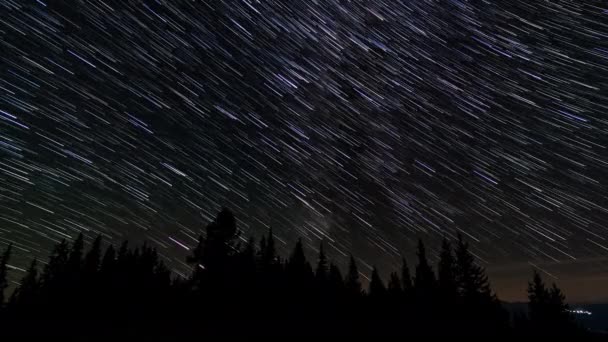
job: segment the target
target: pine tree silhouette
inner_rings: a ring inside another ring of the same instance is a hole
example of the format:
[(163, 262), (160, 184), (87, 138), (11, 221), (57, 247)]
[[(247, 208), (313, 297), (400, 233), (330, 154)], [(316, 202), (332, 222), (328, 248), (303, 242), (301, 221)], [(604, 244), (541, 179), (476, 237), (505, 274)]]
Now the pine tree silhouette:
[(37, 260), (34, 257), (24, 277), (21, 279), (20, 284), (13, 293), (10, 300), (10, 307), (13, 311), (17, 310), (27, 312), (38, 298), (40, 283), (39, 285)]
[(258, 252), (260, 260), (264, 261), (263, 260), (265, 259), (264, 254), (266, 250), (267, 246), (266, 241), (266, 237), (264, 236), (262, 236), (259, 246), (259, 252)]
[(208, 225), (206, 230), (207, 232), (203, 257), (203, 263), (204, 267), (210, 270), (222, 270), (227, 263), (230, 256), (233, 255), (236, 248), (233, 241), (238, 237), (238, 232), (236, 226), (236, 220), (232, 212), (225, 208), (217, 215), (215, 220)]
[(528, 295), (529, 301), (528, 305), (529, 311), (530, 329), (532, 333), (543, 335), (578, 335), (582, 332), (578, 327), (572, 316), (568, 310), (568, 306), (565, 302), (565, 297), (560, 289), (553, 283), (551, 288), (547, 288), (538, 271), (534, 270), (532, 281), (528, 283)]
[(242, 266), (244, 271), (249, 272), (255, 271), (255, 256), (256, 252), (255, 243), (255, 239), (252, 237), (248, 239), (248, 240), (243, 251), (239, 254), (240, 256)]
[(97, 299), (94, 303), (99, 306), (99, 316), (104, 317), (106, 316), (106, 312), (113, 302), (121, 296), (114, 293), (119, 292), (119, 288), (121, 283), (117, 273), (117, 266), (116, 253), (114, 247), (110, 244), (106, 249), (103, 255), (99, 268), (98, 277), (93, 277), (93, 288), (99, 295)]
[(116, 257), (116, 261), (121, 264), (123, 264), (123, 265), (127, 263), (129, 258), (133, 253), (133, 251), (129, 249), (129, 242), (125, 240), (121, 245), (119, 249)]
[(528, 296), (529, 300), (528, 305), (528, 315), (533, 328), (538, 331), (541, 331), (547, 328), (547, 320), (550, 315), (549, 310), (549, 293), (539, 273), (534, 269), (532, 281), (528, 283)]
[(266, 248), (262, 249), (263, 253), (263, 259), (265, 264), (268, 265), (275, 263), (276, 259), (276, 253), (274, 237), (273, 232), (271, 227), (268, 232), (268, 237), (265, 241), (265, 247)]
[(80, 271), (82, 266), (82, 259), (83, 255), (84, 241), (83, 235), (81, 232), (74, 241), (71, 248), (68, 259), (68, 272), (74, 275)]
[(116, 255), (116, 253), (113, 246), (109, 245), (106, 250), (102, 259), (100, 267), (100, 273), (105, 277), (103, 278), (108, 279), (115, 269)]
[(348, 271), (345, 282), (346, 289), (350, 296), (360, 296), (362, 293), (362, 287), (359, 274), (357, 265), (355, 259), (351, 254)]
[(407, 295), (411, 294), (413, 287), (410, 271), (407, 262), (407, 261), (404, 256), (402, 259), (401, 274), (402, 288), (405, 294)]
[(282, 293), (286, 291), (283, 287), (284, 277), (285, 276), (283, 266), (276, 253), (274, 235), (271, 227), (268, 231), (267, 236), (263, 236), (260, 242), (259, 256), (258, 261), (259, 278), (257, 284), (261, 292), (266, 296), (272, 296), (272, 294)]
[(394, 298), (398, 298), (402, 293), (402, 282), (397, 273), (395, 272), (391, 272), (389, 279), (388, 286), (388, 291)]
[(456, 266), (450, 243), (444, 238), (442, 242), (438, 266), (438, 285), (440, 293), (443, 299), (453, 303), (458, 294), (458, 286), (456, 278)]
[(11, 255), (12, 249), (12, 244), (9, 244), (0, 258), (0, 309), (4, 305), (5, 297), (5, 291), (8, 286), (7, 274), (8, 272), (8, 263)]
[(49, 262), (45, 266), (42, 275), (42, 281), (46, 289), (49, 290), (60, 287), (60, 283), (64, 278), (66, 274), (68, 261), (69, 249), (68, 243), (63, 239), (59, 244), (56, 245), (49, 258)]
[(425, 247), (423, 242), (419, 239), (417, 250), (418, 263), (416, 267), (416, 272), (414, 280), (414, 288), (417, 294), (422, 299), (425, 297), (430, 297), (434, 291), (436, 287), (436, 281), (434, 273), (427, 259)]
[(548, 303), (550, 306), (550, 310), (555, 313), (558, 317), (570, 319), (570, 315), (568, 314), (569, 306), (565, 302), (565, 296), (554, 282), (549, 290)]
[(101, 235), (98, 235), (92, 244), (84, 259), (83, 266), (84, 273), (90, 277), (98, 271), (99, 267), (100, 260), (101, 254)]
[(484, 268), (475, 263), (474, 258), (468, 248), (468, 244), (459, 233), (456, 251), (456, 277), (461, 298), (464, 307), (460, 315), (469, 321), (469, 326), (466, 328), (470, 330), (478, 329), (481, 334), (491, 334), (500, 335), (506, 328), (508, 324), (508, 315), (505, 310), (501, 305), (497, 297), (492, 291), (486, 274)]
[[(460, 235), (455, 254), (447, 241), (443, 241), (437, 266), (437, 279), (427, 258), (424, 244), (420, 240), (417, 249), (418, 260), (413, 281), (404, 258), (400, 274), (391, 271), (387, 289), (375, 266), (372, 271), (368, 294), (363, 293), (355, 258), (351, 255), (347, 275), (343, 278), (338, 266), (328, 259), (321, 244), (315, 273), (306, 258), (302, 239), (298, 240), (288, 260), (281, 259), (275, 249), (272, 231), (263, 237), (258, 251), (253, 237), (245, 243), (237, 243), (236, 220), (229, 211), (223, 211), (207, 228), (207, 233), (186, 261), (193, 267), (190, 276), (176, 270), (174, 276), (165, 262), (170, 260), (147, 243), (131, 248), (125, 240), (117, 253), (112, 245), (108, 245), (101, 259), (101, 236), (96, 237), (83, 259), (84, 238), (81, 234), (70, 247), (65, 240), (55, 246), (39, 278), (35, 259), (12, 296), (7, 307), (0, 309), (0, 332), (13, 331), (25, 336), (35, 331), (66, 336), (65, 325), (73, 328), (68, 332), (83, 339), (101, 331), (95, 327), (102, 325), (109, 337), (134, 334), (143, 338), (178, 331), (184, 336), (195, 337), (249, 335), (254, 331), (260, 334), (293, 334), (303, 330), (318, 336), (340, 335), (354, 337), (407, 336), (470, 335), (503, 336), (556, 335), (573, 337), (577, 341), (586, 336), (570, 315), (563, 293), (555, 284), (548, 289), (537, 272), (529, 285), (529, 318), (517, 318), (515, 327), (510, 327), (496, 295), (492, 293), (485, 271), (476, 261)], [(270, 329), (260, 329), (269, 319), (277, 323)], [(6, 273), (7, 255), (0, 260), (0, 269)]]
[(341, 273), (339, 267), (334, 264), (330, 262), (329, 273), (329, 285), (332, 292), (335, 296), (340, 296), (344, 292), (345, 288), (344, 280)]
[(458, 235), (458, 243), (456, 251), (456, 260), (458, 283), (460, 292), (464, 300), (470, 304), (474, 304), (480, 302), (478, 300), (489, 299), (491, 295), (491, 289), (484, 269), (475, 263), (473, 255), (468, 251), (468, 243), (464, 241), (461, 235)]
[(371, 297), (379, 297), (377, 298), (383, 297), (386, 293), (386, 288), (382, 280), (379, 275), (378, 271), (376, 267), (374, 267), (371, 274), (369, 286), (369, 290), (368, 292)]
[(290, 257), (286, 267), (286, 271), (290, 282), (297, 288), (305, 287), (310, 284), (311, 279), (312, 281), (313, 275), (312, 268), (306, 259), (303, 248), (302, 240), (299, 238)]
[(195, 266), (198, 266), (198, 264), (202, 264), (204, 261), (203, 262), (204, 256), (204, 251), (205, 241), (204, 236), (200, 235), (196, 246), (192, 251), (191, 255), (187, 256), (187, 259), (186, 259), (189, 264), (195, 264)]
[(317, 266), (315, 272), (315, 278), (318, 286), (322, 287), (327, 279), (328, 275), (328, 271), (327, 259), (324, 253), (323, 246), (322, 242), (320, 245)]

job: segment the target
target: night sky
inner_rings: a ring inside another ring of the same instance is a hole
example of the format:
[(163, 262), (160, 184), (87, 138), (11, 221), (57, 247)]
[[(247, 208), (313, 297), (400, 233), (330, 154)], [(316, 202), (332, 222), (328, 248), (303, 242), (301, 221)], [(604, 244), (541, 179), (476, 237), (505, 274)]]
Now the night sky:
[(298, 236), (303, 238), (313, 261), (321, 239), (331, 257), (343, 266), (352, 252), (366, 275), (377, 264), (384, 275), (399, 265), (403, 253), (413, 265), (415, 241), (422, 237), (435, 260), (441, 238), (454, 239), (459, 232), (468, 239), (479, 262), (487, 268), (501, 299), (521, 299), (532, 269), (539, 269), (548, 280), (557, 280), (571, 300), (608, 299), (608, 3), (604, 1), (363, 0), (115, 1), (40, 1), (1, 0), (0, 11), (0, 248), (11, 241), (16, 247), (14, 279), (33, 257), (45, 257), (54, 243), (84, 233), (88, 242), (99, 233), (110, 243), (149, 241), (169, 261), (177, 275), (189, 272), (183, 259), (207, 224), (224, 205), (235, 212), (243, 238), (273, 229), (283, 254), (290, 250)]

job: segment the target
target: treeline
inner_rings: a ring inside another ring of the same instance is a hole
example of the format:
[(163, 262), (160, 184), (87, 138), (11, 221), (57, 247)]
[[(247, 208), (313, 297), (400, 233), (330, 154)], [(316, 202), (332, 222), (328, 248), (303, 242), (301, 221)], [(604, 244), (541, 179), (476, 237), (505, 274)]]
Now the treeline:
[(386, 284), (375, 267), (371, 273), (368, 290), (363, 290), (357, 263), (352, 256), (345, 274), (327, 258), (321, 245), (314, 267), (307, 261), (302, 243), (298, 241), (289, 257), (285, 260), (277, 254), (272, 230), (257, 243), (252, 239), (243, 244), (239, 242), (235, 218), (229, 210), (223, 210), (209, 226), (186, 261), (193, 267), (189, 278), (174, 277), (154, 249), (147, 245), (131, 248), (126, 242), (117, 250), (110, 244), (103, 250), (101, 237), (97, 237), (85, 254), (82, 234), (69, 245), (65, 240), (56, 245), (47, 262), (40, 266), (34, 259), (19, 285), (5, 301), (7, 266), (12, 247), (6, 250), (0, 261), (0, 298), (3, 303), (0, 320), (0, 335), (119, 336), (253, 336), (257, 335), (340, 336), (484, 335), (496, 336), (555, 335), (584, 337), (586, 333), (577, 326), (567, 310), (563, 294), (555, 285), (548, 289), (537, 272), (529, 285), (529, 314), (511, 317), (492, 290), (484, 269), (477, 264), (462, 237), (453, 245), (444, 239), (436, 272), (427, 259), (424, 244), (420, 241), (417, 248), (417, 264), (412, 273), (404, 258), (400, 272), (392, 272)]

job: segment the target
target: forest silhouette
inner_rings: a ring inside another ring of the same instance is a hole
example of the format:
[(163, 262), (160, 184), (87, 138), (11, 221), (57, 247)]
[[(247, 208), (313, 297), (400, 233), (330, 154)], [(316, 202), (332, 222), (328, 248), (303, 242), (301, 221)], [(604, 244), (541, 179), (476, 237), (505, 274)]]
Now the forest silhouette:
[(476, 263), (466, 241), (460, 235), (453, 245), (446, 240), (442, 242), (439, 261), (435, 267), (429, 263), (423, 242), (418, 242), (416, 267), (411, 271), (405, 258), (400, 270), (392, 272), (386, 282), (380, 276), (377, 268), (373, 268), (367, 290), (363, 288), (357, 263), (352, 255), (345, 274), (327, 258), (321, 244), (315, 265), (306, 260), (303, 242), (299, 239), (288, 258), (280, 257), (275, 248), (275, 239), (271, 229), (258, 243), (252, 238), (241, 244), (234, 214), (224, 208), (210, 224), (187, 260), (193, 271), (187, 278), (174, 276), (150, 245), (130, 246), (126, 241), (117, 249), (109, 243), (106, 248), (99, 235), (85, 252), (82, 233), (70, 244), (65, 240), (57, 244), (46, 262), (33, 261), (18, 286), (9, 296), (7, 278), (11, 246), (6, 249), (0, 261), (0, 298), (3, 304), (0, 313), (0, 336), (56, 336), (107, 337), (182, 336), (194, 337), (217, 336), (358, 336), (369, 337), (392, 336), (487, 336), (515, 338), (529, 336), (569, 336), (579, 339), (595, 337), (576, 324), (568, 309), (564, 295), (555, 284), (547, 288), (537, 271), (528, 285), (529, 304), (527, 312), (513, 315), (506, 311), (491, 287), (484, 269)]

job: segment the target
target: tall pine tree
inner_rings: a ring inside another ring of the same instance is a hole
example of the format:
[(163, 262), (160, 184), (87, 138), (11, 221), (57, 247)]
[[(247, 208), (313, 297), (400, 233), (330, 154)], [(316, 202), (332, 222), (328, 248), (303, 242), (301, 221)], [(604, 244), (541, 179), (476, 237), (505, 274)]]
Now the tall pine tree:
[(324, 252), (323, 246), (322, 242), (320, 245), (317, 266), (315, 272), (315, 277), (317, 282), (319, 286), (323, 286), (324, 282), (327, 280), (328, 274), (329, 269), (328, 271), (327, 259)]
[(21, 279), (20, 284), (13, 293), (10, 300), (11, 309), (26, 310), (38, 299), (38, 297), (40, 286), (38, 275), (37, 261), (34, 257), (24, 277)]
[(235, 254), (236, 250), (234, 242), (238, 235), (238, 231), (236, 225), (236, 220), (232, 212), (225, 208), (217, 215), (215, 220), (208, 225), (206, 229), (207, 234), (203, 254), (203, 264), (205, 268), (212, 270), (225, 270), (230, 256)]
[(388, 293), (392, 295), (393, 297), (397, 297), (401, 295), (402, 293), (402, 285), (401, 280), (396, 272), (391, 272), (389, 279), (388, 286)]
[(74, 241), (71, 248), (68, 259), (68, 271), (73, 275), (79, 273), (81, 269), (82, 265), (83, 250), (84, 246), (84, 240), (83, 235), (84, 234), (80, 233)]
[(371, 297), (381, 297), (385, 295), (386, 293), (386, 288), (380, 276), (376, 267), (373, 267), (370, 279), (369, 287), (369, 291), (368, 292)]
[(407, 261), (404, 256), (402, 259), (401, 272), (401, 274), (402, 288), (405, 294), (408, 295), (410, 294), (413, 288), (412, 282), (411, 275), (407, 262)]
[(528, 314), (532, 326), (539, 328), (544, 327), (547, 323), (548, 314), (549, 293), (542, 278), (538, 272), (534, 269), (532, 281), (528, 283), (528, 290), (527, 288), (529, 302), (528, 303)]
[(116, 255), (114, 247), (110, 244), (106, 249), (106, 250), (102, 259), (100, 267), (100, 271), (105, 279), (108, 279), (110, 275), (114, 272), (115, 269)]
[(343, 293), (345, 287), (343, 278), (339, 268), (334, 264), (330, 262), (329, 273), (329, 286), (335, 296), (339, 295)]
[(271, 265), (275, 263), (276, 261), (276, 252), (274, 236), (272, 228), (270, 228), (268, 232), (268, 236), (265, 241), (265, 246), (262, 250), (264, 263), (267, 265)]
[(58, 244), (56, 245), (51, 254), (49, 258), (49, 262), (45, 266), (42, 275), (42, 281), (45, 288), (49, 289), (55, 287), (59, 287), (61, 284), (56, 284), (57, 286), (54, 285), (54, 283), (59, 283), (64, 279), (67, 269), (69, 251), (69, 247), (68, 243), (64, 239)]
[(0, 309), (4, 304), (5, 297), (4, 293), (8, 285), (8, 278), (7, 280), (8, 272), (8, 263), (11, 255), (12, 249), (12, 244), (9, 244), (3, 254), (0, 258)]
[(294, 287), (299, 288), (306, 288), (310, 283), (313, 278), (312, 268), (306, 259), (304, 252), (302, 240), (299, 238), (290, 257), (286, 267), (287, 276)]
[(427, 300), (430, 295), (432, 294), (435, 289), (436, 285), (436, 281), (434, 273), (427, 259), (425, 246), (421, 239), (419, 240), (417, 250), (418, 263), (416, 267), (416, 272), (414, 280), (414, 288), (417, 294), (421, 300)]
[(456, 266), (450, 243), (444, 238), (442, 242), (438, 266), (438, 285), (440, 293), (444, 298), (444, 300), (453, 301), (458, 294), (458, 287), (456, 277)]
[(572, 316), (568, 310), (568, 306), (565, 302), (565, 297), (560, 289), (553, 283), (551, 288), (547, 288), (538, 271), (534, 270), (532, 281), (528, 283), (528, 296), (529, 300), (528, 307), (528, 311), (531, 331), (536, 334), (549, 335), (562, 334), (560, 335), (578, 334), (579, 330), (577, 325)]
[(355, 259), (351, 254), (350, 258), (348, 271), (345, 282), (346, 289), (349, 295), (354, 296), (360, 296), (362, 293), (362, 287), (359, 274), (357, 265)]
[(83, 264), (83, 269), (86, 276), (90, 277), (98, 271), (99, 267), (100, 260), (101, 254), (101, 235), (98, 235), (93, 242), (89, 250), (85, 256)]
[(469, 305), (478, 305), (482, 301), (491, 299), (492, 294), (488, 279), (483, 268), (477, 264), (476, 264), (473, 256), (468, 249), (468, 244), (459, 233), (458, 238), (458, 242), (456, 250), (456, 264), (457, 280), (460, 293), (465, 301)]

